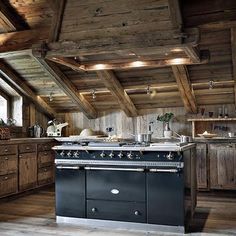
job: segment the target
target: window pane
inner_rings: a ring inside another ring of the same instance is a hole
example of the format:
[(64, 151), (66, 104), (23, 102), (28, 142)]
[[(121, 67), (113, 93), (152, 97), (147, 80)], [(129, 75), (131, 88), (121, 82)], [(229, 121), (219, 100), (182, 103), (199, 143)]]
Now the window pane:
[(0, 118), (4, 120), (5, 123), (7, 120), (7, 100), (1, 96), (0, 97)]

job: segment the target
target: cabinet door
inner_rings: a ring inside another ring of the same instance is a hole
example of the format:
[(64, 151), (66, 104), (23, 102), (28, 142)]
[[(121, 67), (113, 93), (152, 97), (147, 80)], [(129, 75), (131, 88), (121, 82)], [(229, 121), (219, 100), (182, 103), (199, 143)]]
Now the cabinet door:
[(54, 166), (46, 166), (48, 167), (39, 168), (38, 171), (38, 185), (41, 185), (50, 184), (54, 182)]
[(207, 145), (205, 144), (197, 144), (196, 153), (197, 172), (197, 184), (198, 188), (203, 189), (207, 189), (208, 187), (208, 173), (207, 166), (208, 168), (207, 150)]
[(5, 176), (0, 176), (0, 197), (6, 196), (12, 194), (17, 193), (17, 186), (18, 188), (17, 183), (17, 175), (15, 172), (14, 174), (4, 175)]
[(37, 155), (34, 151), (34, 153), (28, 153), (20, 154), (19, 157), (19, 187), (20, 191), (21, 191), (36, 187), (37, 183)]
[(232, 189), (230, 190), (236, 189), (236, 170), (235, 172), (236, 164), (236, 155), (235, 144), (211, 144), (209, 145), (210, 167), (210, 188), (213, 189)]
[(17, 155), (7, 155), (3, 156), (0, 156), (0, 175), (10, 174), (12, 173), (16, 173), (17, 171), (17, 162), (18, 160)]

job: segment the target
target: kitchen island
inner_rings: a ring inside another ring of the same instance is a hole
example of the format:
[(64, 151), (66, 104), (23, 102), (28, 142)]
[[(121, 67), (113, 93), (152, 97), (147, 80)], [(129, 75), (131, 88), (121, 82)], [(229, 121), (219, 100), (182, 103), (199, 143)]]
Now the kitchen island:
[(177, 145), (179, 144), (171, 144), (151, 146), (147, 145), (141, 146), (137, 146), (121, 144), (111, 146), (101, 145), (84, 146), (77, 144), (64, 144), (53, 148), (56, 152), (56, 209), (57, 223), (68, 223), (97, 226), (114, 227), (150, 231), (164, 231), (185, 232), (192, 216), (196, 205), (196, 185), (195, 144)]

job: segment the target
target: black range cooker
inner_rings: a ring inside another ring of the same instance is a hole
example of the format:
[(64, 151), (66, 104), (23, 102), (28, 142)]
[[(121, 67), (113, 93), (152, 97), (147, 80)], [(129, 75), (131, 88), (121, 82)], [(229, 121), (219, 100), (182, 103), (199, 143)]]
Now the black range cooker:
[(62, 218), (94, 219), (114, 221), (131, 222), (160, 225), (176, 226), (184, 228), (193, 211), (195, 204), (194, 196), (195, 192), (194, 183), (194, 145), (190, 148), (175, 150), (161, 150), (143, 145), (126, 145), (109, 147), (105, 146), (98, 146), (63, 145), (54, 148), (56, 152), (56, 214), (58, 219)]

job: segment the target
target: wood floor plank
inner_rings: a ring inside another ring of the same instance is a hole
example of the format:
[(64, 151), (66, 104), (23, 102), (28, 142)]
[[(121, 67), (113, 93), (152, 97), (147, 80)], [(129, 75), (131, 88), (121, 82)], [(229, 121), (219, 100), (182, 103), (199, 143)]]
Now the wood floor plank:
[[(63, 224), (57, 225), (55, 222), (55, 203), (54, 188), (47, 188), (31, 194), (7, 201), (0, 201), (0, 236), (29, 236), (73, 236), (105, 236), (155, 236), (178, 235), (180, 234), (140, 232), (119, 230), (117, 229), (113, 230), (105, 229), (74, 226)], [(231, 235), (236, 235), (236, 193), (228, 194), (222, 194), (222, 192), (218, 194), (200, 193), (198, 197), (198, 202), (195, 215), (190, 227), (188, 235), (200, 236)]]

